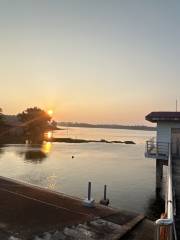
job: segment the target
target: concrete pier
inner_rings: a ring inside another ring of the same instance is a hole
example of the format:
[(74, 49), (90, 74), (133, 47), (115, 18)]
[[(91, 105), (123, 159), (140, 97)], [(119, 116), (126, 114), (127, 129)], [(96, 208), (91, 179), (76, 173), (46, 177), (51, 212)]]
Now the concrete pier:
[(156, 193), (159, 194), (161, 189), (162, 184), (163, 170), (163, 165), (162, 160), (158, 159), (156, 159)]
[[(7, 239), (11, 234), (22, 239), (34, 240), (36, 236), (41, 236), (45, 231), (48, 235), (50, 240), (56, 238), (52, 237), (58, 232), (65, 239), (92, 239), (119, 239), (136, 227), (139, 223), (144, 221), (144, 216), (140, 214), (115, 209), (97, 204), (96, 203), (94, 208), (87, 208), (83, 206), (83, 202), (81, 199), (75, 198), (49, 190), (44, 189), (20, 182), (1, 177), (0, 180), (0, 240)], [(39, 237), (38, 239), (47, 239)], [(143, 239), (147, 239), (145, 235)]]
[(177, 238), (180, 239), (180, 157), (174, 157), (173, 159), (173, 163), (172, 167), (174, 187), (175, 195), (175, 208), (176, 206), (175, 211), (176, 209), (175, 219), (177, 235)]
[(157, 159), (156, 160), (156, 192), (157, 196), (161, 195), (162, 194), (162, 190), (161, 192), (163, 185), (162, 187), (163, 183), (162, 183), (163, 181), (163, 166), (167, 166), (168, 165), (168, 161), (167, 160)]

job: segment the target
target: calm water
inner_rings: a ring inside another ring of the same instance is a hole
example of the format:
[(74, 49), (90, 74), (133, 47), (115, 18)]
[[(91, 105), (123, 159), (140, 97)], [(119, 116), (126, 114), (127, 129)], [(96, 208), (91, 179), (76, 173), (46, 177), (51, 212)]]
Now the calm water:
[(70, 128), (68, 130), (60, 131), (55, 135), (65, 137), (73, 137), (87, 139), (127, 140), (132, 140), (136, 142), (136, 145), (97, 143), (70, 144), (66, 143), (47, 143), (42, 146), (14, 145), (7, 145), (0, 148), (0, 175), (20, 180), (62, 192), (72, 195), (84, 198), (86, 195), (88, 181), (92, 181), (92, 193), (94, 198), (99, 201), (103, 194), (103, 185), (108, 184), (108, 195), (112, 206), (129, 210), (144, 212), (147, 211), (155, 197), (154, 191), (155, 189), (155, 161), (144, 158), (145, 141), (156, 134), (155, 132), (127, 130), (75, 128)]

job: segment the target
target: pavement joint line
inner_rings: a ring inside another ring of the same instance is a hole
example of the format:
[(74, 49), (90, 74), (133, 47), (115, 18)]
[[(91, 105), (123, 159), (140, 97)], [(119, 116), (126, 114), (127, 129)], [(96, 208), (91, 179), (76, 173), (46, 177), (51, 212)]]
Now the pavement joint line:
[(24, 198), (32, 200), (38, 202), (42, 203), (42, 204), (57, 208), (58, 209), (62, 209), (70, 212), (73, 213), (86, 216), (89, 217), (93, 217), (93, 215), (88, 214), (80, 212), (73, 211), (67, 208), (61, 207), (54, 204), (45, 202), (35, 198), (32, 198), (28, 196), (22, 194), (16, 193), (18, 192), (14, 192), (1, 188), (0, 189), (1, 190), (15, 195), (20, 196)]

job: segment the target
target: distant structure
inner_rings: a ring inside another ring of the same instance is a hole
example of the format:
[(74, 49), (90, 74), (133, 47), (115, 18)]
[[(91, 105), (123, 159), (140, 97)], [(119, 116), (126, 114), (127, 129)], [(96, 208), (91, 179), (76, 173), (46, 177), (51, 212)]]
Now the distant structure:
[(156, 140), (152, 139), (146, 142), (146, 147), (145, 156), (148, 158), (152, 158), (156, 159), (156, 187), (159, 192), (162, 177), (163, 173), (163, 165), (167, 165), (169, 152), (169, 144), (171, 144), (171, 149), (173, 158), (174, 157), (179, 157), (180, 155), (180, 112), (152, 112), (146, 116), (146, 120), (151, 122), (153, 123), (157, 123), (157, 129)]
[(149, 141), (151, 147), (149, 146), (148, 146), (146, 154), (147, 157), (163, 159), (161, 160), (167, 160), (168, 154), (167, 149), (168, 151), (168, 146), (171, 142), (172, 148), (172, 154), (179, 157), (180, 153), (180, 112), (152, 112), (146, 116), (146, 120), (151, 121), (149, 122), (157, 123), (157, 130), (156, 145), (153, 145), (156, 148), (152, 148), (152, 142), (153, 141)]
[[(152, 112), (146, 116), (146, 120), (157, 124), (157, 133), (156, 140), (152, 139), (146, 143), (145, 157), (152, 158), (156, 159), (156, 192), (157, 196), (161, 196), (165, 199), (164, 213), (162, 214), (160, 219), (156, 220), (156, 240), (167, 239), (180, 239), (180, 183), (179, 179), (180, 173), (180, 112), (176, 111), (177, 112)], [(162, 184), (163, 174), (163, 166), (167, 164), (165, 176), (166, 178), (165, 184)], [(164, 237), (162, 239), (162, 228), (164, 229), (163, 235)]]

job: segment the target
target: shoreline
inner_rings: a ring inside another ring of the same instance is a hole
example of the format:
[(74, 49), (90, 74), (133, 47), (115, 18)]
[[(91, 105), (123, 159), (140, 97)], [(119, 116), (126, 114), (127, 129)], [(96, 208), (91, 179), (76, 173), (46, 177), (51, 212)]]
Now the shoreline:
[(137, 144), (133, 141), (128, 140), (126, 141), (109, 141), (104, 139), (98, 140), (89, 140), (81, 139), (65, 138), (54, 138), (50, 141), (54, 142), (58, 142), (71, 143), (112, 143), (127, 144)]
[[(100, 143), (117, 144), (137, 144), (133, 141), (129, 140), (124, 141), (118, 140), (114, 140), (110, 141), (103, 139), (97, 140), (87, 139), (83, 139), (65, 138), (53, 138), (51, 139), (44, 139), (44, 141), (48, 142), (69, 143)], [(8, 139), (5, 139), (0, 141), (0, 148), (1, 146), (1, 145), (12, 144), (25, 144), (25, 140), (22, 138), (12, 138)], [(38, 144), (42, 144), (43, 142), (42, 143), (38, 143)]]
[[(58, 123), (58, 125), (61, 129), (61, 127), (66, 128), (89, 128), (106, 129), (127, 130), (131, 130), (148, 131), (156, 131), (156, 127), (142, 126), (135, 125), (135, 126), (122, 125), (118, 125), (104, 124), (105, 125), (101, 124), (89, 124), (83, 123), (85, 124), (77, 123), (65, 123), (63, 122), (61, 123), (62, 122)], [(62, 130), (64, 130), (63, 128)]]

